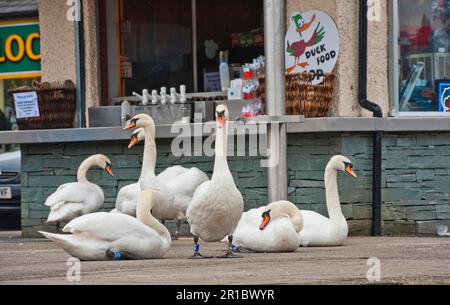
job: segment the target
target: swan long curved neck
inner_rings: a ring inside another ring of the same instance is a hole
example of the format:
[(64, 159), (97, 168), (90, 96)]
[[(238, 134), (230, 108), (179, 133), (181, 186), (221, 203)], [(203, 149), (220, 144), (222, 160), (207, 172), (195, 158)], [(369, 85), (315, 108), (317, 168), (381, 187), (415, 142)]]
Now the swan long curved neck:
[(326, 200), (329, 216), (331, 220), (338, 220), (342, 219), (343, 215), (339, 198), (338, 188), (337, 181), (337, 171), (330, 163), (325, 170), (325, 180)]
[(215, 163), (214, 168), (213, 179), (220, 173), (230, 173), (227, 160), (227, 156), (228, 148), (227, 144), (228, 130), (228, 122), (226, 122), (224, 127), (220, 129), (217, 124), (216, 132), (215, 153)]
[(82, 162), (82, 163), (79, 167), (77, 173), (77, 181), (83, 183), (92, 183), (90, 182), (89, 182), (86, 176), (89, 169), (95, 165), (96, 165), (96, 161), (94, 157), (91, 157)]
[(281, 202), (277, 202), (270, 204), (267, 208), (271, 210), (272, 210), (272, 214), (275, 214), (275, 217), (280, 216), (287, 216), (291, 221), (293, 225), (296, 232), (299, 233), (303, 228), (303, 218), (300, 211), (291, 202), (285, 201), (279, 201)]
[(156, 160), (157, 154), (155, 139), (153, 138), (150, 126), (145, 126), (144, 129), (145, 138), (144, 149), (143, 165), (142, 166), (141, 176), (146, 175), (155, 175)]
[(151, 214), (151, 210), (154, 204), (154, 199), (153, 195), (145, 198), (140, 198), (137, 205), (136, 210), (136, 218), (141, 222), (156, 232), (163, 238), (170, 242), (171, 238), (170, 233), (167, 228), (163, 225)]

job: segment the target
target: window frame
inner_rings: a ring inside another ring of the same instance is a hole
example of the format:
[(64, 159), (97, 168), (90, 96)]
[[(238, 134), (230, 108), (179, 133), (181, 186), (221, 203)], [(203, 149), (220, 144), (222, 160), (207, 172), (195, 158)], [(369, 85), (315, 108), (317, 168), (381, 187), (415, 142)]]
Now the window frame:
[(390, 102), (391, 108), (390, 115), (394, 117), (450, 117), (450, 112), (440, 112), (436, 111), (424, 112), (412, 112), (400, 111), (399, 107), (399, 102), (400, 98), (399, 94), (400, 90), (399, 67), (400, 56), (399, 39), (400, 30), (399, 9), (399, 4), (398, 0), (392, 0), (390, 7), (390, 13), (389, 20), (391, 21), (390, 32), (390, 54), (389, 69), (391, 77), (390, 85), (391, 104)]

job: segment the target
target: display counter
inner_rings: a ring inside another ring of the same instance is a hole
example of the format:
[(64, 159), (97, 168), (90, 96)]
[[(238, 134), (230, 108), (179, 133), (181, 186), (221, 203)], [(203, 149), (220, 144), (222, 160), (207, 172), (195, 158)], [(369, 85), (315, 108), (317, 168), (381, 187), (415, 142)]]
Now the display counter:
[[(407, 118), (326, 118), (306, 119), (300, 123), (288, 123), (288, 134), (303, 133), (349, 132), (368, 132), (375, 131), (398, 132), (450, 131), (450, 118), (427, 118), (419, 117), (417, 118), (409, 117)], [(131, 131), (124, 131), (119, 127), (100, 127), (96, 128), (45, 130), (17, 131), (6, 131), (0, 132), (0, 144), (22, 144), (45, 143), (90, 142), (88, 141), (103, 141), (126, 140), (130, 138)], [(211, 130), (215, 123), (200, 123), (196, 124), (188, 124), (158, 125), (156, 129), (156, 137), (160, 139), (170, 139), (181, 135), (176, 132), (172, 132), (173, 129), (177, 131), (182, 128), (187, 126), (192, 129)], [(245, 127), (242, 122), (230, 123), (230, 128), (235, 128), (240, 133), (245, 132)], [(203, 131), (203, 136), (207, 136), (211, 133)]]

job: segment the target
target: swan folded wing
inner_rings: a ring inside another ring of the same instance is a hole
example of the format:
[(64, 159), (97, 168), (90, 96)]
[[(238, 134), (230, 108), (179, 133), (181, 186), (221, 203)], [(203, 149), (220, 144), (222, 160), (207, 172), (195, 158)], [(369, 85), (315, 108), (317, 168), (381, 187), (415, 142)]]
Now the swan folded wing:
[(71, 183), (62, 188), (51, 195), (46, 201), (45, 205), (51, 207), (52, 210), (56, 210), (61, 208), (64, 205), (68, 203), (73, 203), (90, 204), (87, 208), (95, 210), (100, 205), (103, 203), (103, 191), (99, 188), (94, 188), (93, 186), (81, 183)]
[(82, 216), (72, 221), (64, 227), (63, 232), (75, 234), (81, 234), (90, 236), (101, 240), (114, 241), (127, 236), (134, 236), (143, 234), (145, 236), (151, 236), (157, 234), (156, 232), (137, 220), (136, 218), (123, 214), (115, 214), (100, 212)]
[(126, 186), (120, 189), (119, 193), (118, 193), (115, 205), (115, 209), (121, 212), (128, 214), (132, 213), (133, 215), (132, 216), (136, 215), (135, 214), (137, 201), (140, 191), (140, 185), (139, 183), (135, 183)]
[(191, 168), (183, 173), (171, 179), (163, 180), (158, 175), (158, 180), (162, 183), (166, 185), (172, 190), (174, 194), (182, 196), (188, 196), (192, 197), (196, 189), (203, 183), (209, 180), (208, 176), (197, 168)]
[(178, 176), (185, 173), (189, 171), (190, 170), (181, 166), (173, 166), (168, 168), (159, 174), (157, 177), (160, 181), (165, 182), (177, 177)]
[(58, 187), (58, 189), (47, 198), (44, 204), (48, 207), (52, 207), (53, 206), (61, 203), (61, 201), (59, 198), (61, 192), (64, 188), (73, 184), (74, 183), (67, 183)]
[(198, 187), (205, 182), (209, 180), (206, 174), (197, 169), (193, 168), (187, 172), (178, 176), (170, 181), (165, 185), (170, 189), (172, 194), (174, 194), (174, 207), (179, 210), (181, 210), (183, 215), (185, 213), (188, 206), (191, 202), (194, 194)]
[(303, 219), (304, 224), (303, 225), (303, 230), (313, 229), (316, 228), (323, 229), (329, 226), (330, 222), (330, 220), (324, 216), (313, 211), (302, 210), (301, 212)]

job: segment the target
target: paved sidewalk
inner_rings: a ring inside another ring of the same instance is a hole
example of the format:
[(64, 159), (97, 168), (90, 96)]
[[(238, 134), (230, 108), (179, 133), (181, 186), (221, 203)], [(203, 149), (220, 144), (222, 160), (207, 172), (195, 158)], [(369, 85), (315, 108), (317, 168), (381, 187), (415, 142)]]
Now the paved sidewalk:
[[(220, 259), (200, 260), (188, 260), (192, 248), (190, 240), (176, 241), (164, 259), (145, 261), (107, 262), (82, 262), (81, 267), (81, 284), (270, 284), (367, 284), (368, 258), (375, 257), (380, 258), (383, 283), (394, 284), (450, 284), (450, 238), (365, 238), (355, 237), (348, 240), (345, 246), (337, 248), (301, 248), (296, 253), (278, 254), (243, 254), (241, 259), (224, 260)], [(17, 233), (1, 232), (0, 237), (0, 284), (71, 284), (66, 280), (68, 254), (59, 248), (53, 243), (43, 240), (20, 239)], [(202, 254), (220, 256), (225, 248), (225, 244), (210, 244), (202, 243)]]

